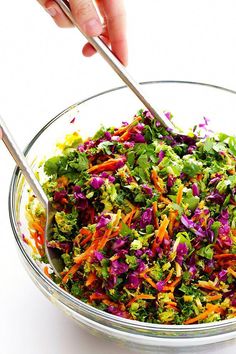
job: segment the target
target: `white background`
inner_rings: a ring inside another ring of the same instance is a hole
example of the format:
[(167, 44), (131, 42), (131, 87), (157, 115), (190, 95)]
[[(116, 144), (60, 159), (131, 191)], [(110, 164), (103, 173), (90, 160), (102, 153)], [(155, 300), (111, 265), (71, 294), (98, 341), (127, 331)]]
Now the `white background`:
[[(35, 0), (20, 1), (16, 0), (1, 1), (0, 12), (0, 111), (21, 148), (24, 148), (37, 131), (51, 118), (69, 105), (98, 92), (120, 85), (120, 81), (98, 56), (92, 59), (84, 59), (81, 54), (83, 39), (76, 30), (63, 30), (56, 27), (49, 16), (43, 12)], [(236, 0), (230, 0), (126, 0), (128, 19), (129, 47), (130, 53), (129, 70), (138, 81), (170, 79), (201, 81), (236, 89)], [(124, 350), (102, 339), (95, 338), (80, 329), (44, 298), (27, 275), (18, 258), (8, 216), (8, 188), (14, 165), (4, 146), (0, 143), (0, 329), (0, 354), (111, 354), (122, 354)], [(236, 342), (233, 349), (220, 349), (225, 354), (236, 350)], [(211, 346), (207, 353), (214, 353), (218, 346)]]

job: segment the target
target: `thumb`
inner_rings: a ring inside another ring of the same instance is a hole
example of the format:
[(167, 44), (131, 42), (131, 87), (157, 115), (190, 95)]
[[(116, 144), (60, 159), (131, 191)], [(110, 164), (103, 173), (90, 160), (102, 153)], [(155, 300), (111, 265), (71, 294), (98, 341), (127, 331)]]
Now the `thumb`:
[(102, 25), (92, 0), (70, 0), (70, 4), (73, 15), (80, 28), (88, 35), (91, 36), (97, 36), (101, 34), (103, 29), (102, 30)]

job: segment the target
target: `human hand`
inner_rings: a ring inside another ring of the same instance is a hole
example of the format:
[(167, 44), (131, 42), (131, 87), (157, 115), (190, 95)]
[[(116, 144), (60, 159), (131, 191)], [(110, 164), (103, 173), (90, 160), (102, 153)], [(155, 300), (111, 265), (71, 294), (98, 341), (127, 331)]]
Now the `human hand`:
[[(125, 65), (127, 65), (128, 57), (127, 50), (126, 27), (126, 18), (124, 4), (123, 0), (96, 0), (97, 7), (103, 19), (103, 26), (100, 20), (98, 13), (94, 5), (93, 0), (69, 0), (72, 13), (79, 26), (90, 36), (101, 36), (104, 41), (109, 45), (110, 45), (113, 52), (120, 60)], [(37, 0), (51, 16), (59, 27), (71, 27), (72, 25), (68, 18), (64, 14), (58, 5), (52, 0)], [(82, 52), (87, 57), (91, 56), (95, 53), (95, 49), (88, 43), (83, 48)]]

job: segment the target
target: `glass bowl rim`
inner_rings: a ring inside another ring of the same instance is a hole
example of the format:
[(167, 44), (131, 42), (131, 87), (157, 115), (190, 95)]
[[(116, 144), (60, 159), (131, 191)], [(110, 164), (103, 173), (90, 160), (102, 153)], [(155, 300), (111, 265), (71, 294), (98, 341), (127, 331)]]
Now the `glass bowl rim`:
[[(25, 250), (20, 240), (17, 230), (17, 223), (14, 217), (15, 195), (17, 184), (16, 184), (21, 173), (18, 167), (16, 167), (13, 172), (10, 184), (8, 201), (8, 205), (10, 222), (16, 242), (21, 252), (21, 254), (39, 278), (41, 278), (49, 287), (62, 296), (64, 300), (70, 303), (72, 309), (76, 311), (73, 306), (82, 308), (84, 312), (98, 317), (112, 323), (125, 326), (121, 329), (129, 328), (142, 330), (159, 331), (165, 331), (181, 333), (191, 332), (221, 328), (236, 324), (236, 318), (207, 323), (187, 325), (176, 325), (156, 324), (127, 319), (113, 315), (104, 311), (98, 309), (76, 298), (62, 289), (42, 272)], [(43, 133), (48, 128), (56, 121), (65, 114), (74, 108), (79, 106), (86, 102), (103, 95), (124, 89), (129, 89), (124, 85), (100, 92), (69, 106), (43, 126), (40, 130), (27, 145), (24, 150), (24, 154), (27, 155), (34, 144)], [(197, 86), (202, 86), (231, 93), (236, 95), (236, 91), (217, 85), (200, 82), (180, 80), (152, 80), (150, 81), (140, 82), (141, 85), (164, 84), (182, 84)], [(145, 335), (145, 333), (136, 333), (141, 335)], [(96, 320), (92, 317), (93, 321), (99, 322)]]

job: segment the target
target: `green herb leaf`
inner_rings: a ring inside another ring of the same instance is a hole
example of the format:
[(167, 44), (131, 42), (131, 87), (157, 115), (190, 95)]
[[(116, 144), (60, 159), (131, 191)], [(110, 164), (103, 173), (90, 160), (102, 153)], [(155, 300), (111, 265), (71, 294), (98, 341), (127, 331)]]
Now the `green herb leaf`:
[(103, 134), (108, 130), (103, 126), (101, 126), (101, 127), (96, 133), (93, 137), (92, 140), (96, 140), (101, 138), (105, 135)]
[(214, 233), (215, 237), (219, 236), (218, 235), (218, 231), (221, 226), (221, 223), (218, 221), (216, 221), (212, 224), (211, 229)]
[(214, 252), (212, 248), (212, 247), (211, 243), (210, 245), (205, 246), (207, 247), (202, 247), (198, 252), (197, 250), (197, 254), (201, 256), (211, 260), (213, 257)]
[(177, 232), (176, 239), (178, 243), (185, 243), (187, 246), (189, 250), (193, 248), (192, 247), (190, 237), (188, 233), (186, 232), (179, 232), (178, 234)]
[(47, 160), (44, 165), (44, 171), (48, 176), (55, 175), (57, 174), (61, 166), (65, 164), (66, 162), (66, 160), (64, 156), (56, 156)]
[(127, 236), (132, 234), (132, 230), (123, 222), (122, 223), (120, 234), (123, 236)]
[(133, 151), (129, 151), (127, 155), (127, 161), (130, 167), (133, 168), (135, 160), (135, 152), (132, 150)]
[(71, 288), (71, 294), (76, 297), (81, 297), (83, 293), (83, 290), (81, 286), (77, 281), (75, 284), (74, 282)]
[(112, 146), (114, 146), (114, 143), (109, 141), (103, 141), (105, 142), (101, 142), (97, 147), (97, 149), (104, 152), (105, 154), (109, 155), (113, 154), (112, 153), (109, 147)]
[(232, 136), (230, 138), (229, 136), (229, 140), (228, 142), (229, 148), (231, 152), (235, 157), (236, 155), (236, 137)]
[(230, 180), (222, 180), (216, 185), (216, 189), (220, 192), (218, 193), (225, 193), (227, 189), (227, 188), (230, 184)]
[(192, 155), (185, 155), (183, 159), (183, 164), (184, 164), (182, 172), (183, 172), (189, 176), (192, 177), (196, 176), (196, 175), (201, 173), (203, 165), (201, 161), (197, 161)]
[(86, 154), (87, 153), (79, 153), (78, 151), (77, 155), (74, 160), (73, 160), (69, 162), (68, 161), (68, 165), (74, 169), (75, 169), (80, 172), (88, 169), (89, 164), (88, 161)]

